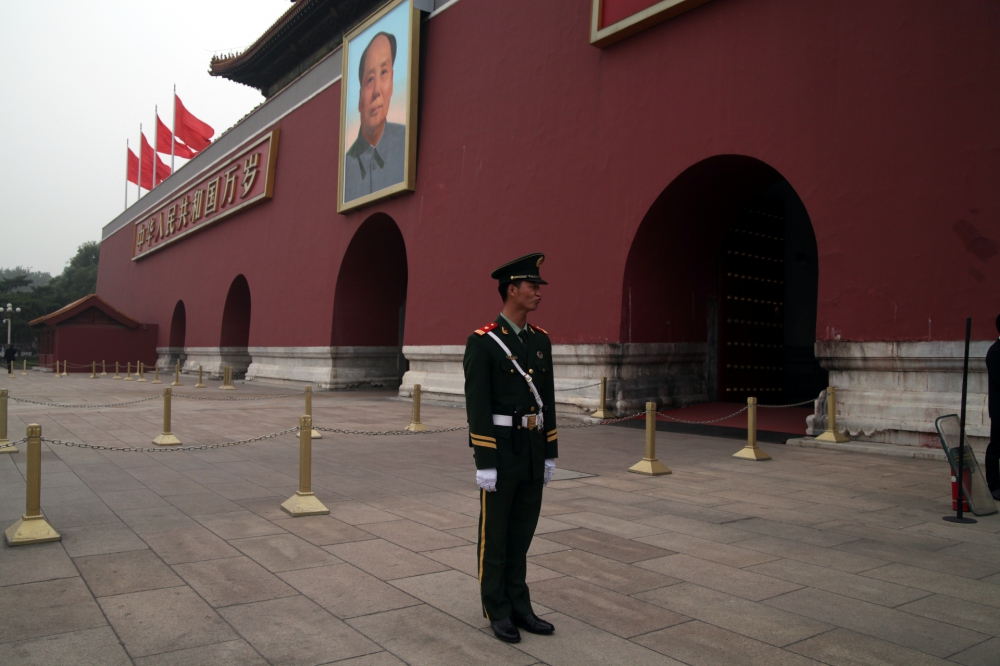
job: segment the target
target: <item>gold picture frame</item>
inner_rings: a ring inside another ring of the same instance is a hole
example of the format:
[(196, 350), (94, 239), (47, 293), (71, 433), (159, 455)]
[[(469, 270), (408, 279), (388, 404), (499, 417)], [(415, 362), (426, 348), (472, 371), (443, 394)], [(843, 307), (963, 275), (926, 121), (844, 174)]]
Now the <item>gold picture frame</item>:
[(624, 19), (610, 25), (601, 27), (600, 22), (603, 6), (606, 0), (592, 0), (592, 14), (590, 43), (600, 48), (604, 48), (654, 25), (667, 20), (708, 2), (710, 0), (662, 0)]
[[(419, 64), (420, 10), (409, 0), (392, 0), (344, 37), (342, 59), (340, 133), (338, 159), (338, 188), (337, 211), (344, 213), (405, 192), (415, 190), (416, 176), (417, 111)], [(384, 54), (390, 43), (392, 56), (388, 103), (385, 94), (385, 80), (378, 82), (376, 71), (369, 74), (369, 93), (364, 93), (361, 71), (380, 54)], [(405, 74), (405, 90), (401, 101), (397, 87), (402, 78), (397, 74)], [(377, 135), (376, 146), (368, 140)], [(372, 49), (372, 58), (367, 58), (369, 45)], [(366, 104), (375, 106), (361, 111)], [(404, 136), (400, 141), (400, 123)]]

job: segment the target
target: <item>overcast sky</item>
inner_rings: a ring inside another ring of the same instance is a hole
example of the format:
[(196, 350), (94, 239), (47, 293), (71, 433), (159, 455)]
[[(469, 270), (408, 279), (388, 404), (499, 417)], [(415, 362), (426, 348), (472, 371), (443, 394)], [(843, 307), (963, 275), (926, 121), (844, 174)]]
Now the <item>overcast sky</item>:
[[(172, 0), (168, 2), (133, 0), (18, 2), (0, 2), (0, 182), (0, 269), (20, 265), (58, 275), (83, 241), (100, 240), (101, 228), (124, 209), (126, 138), (137, 154), (139, 123), (152, 144), (155, 104), (168, 127), (172, 127), (172, 85), (191, 112), (211, 125), (219, 136), (264, 99), (255, 89), (206, 74), (212, 54), (244, 50), (290, 7), (289, 0)], [(129, 185), (129, 203), (135, 202), (135, 185)]]

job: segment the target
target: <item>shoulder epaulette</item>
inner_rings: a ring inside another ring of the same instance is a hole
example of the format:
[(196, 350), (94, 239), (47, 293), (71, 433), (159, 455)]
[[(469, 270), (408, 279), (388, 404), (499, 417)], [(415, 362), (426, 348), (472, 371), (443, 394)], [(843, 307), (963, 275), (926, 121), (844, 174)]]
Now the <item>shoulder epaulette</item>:
[(490, 331), (497, 327), (499, 325), (495, 322), (493, 322), (480, 328), (475, 330), (474, 333), (480, 336), (484, 336)]
[(549, 335), (547, 331), (544, 329), (536, 325), (532, 324), (532, 328), (546, 335)]

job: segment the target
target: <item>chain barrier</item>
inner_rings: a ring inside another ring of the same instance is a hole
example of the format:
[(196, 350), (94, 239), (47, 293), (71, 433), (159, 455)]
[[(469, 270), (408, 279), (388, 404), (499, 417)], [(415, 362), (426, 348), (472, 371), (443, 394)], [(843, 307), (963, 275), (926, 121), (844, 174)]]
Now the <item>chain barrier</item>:
[(596, 422), (565, 425), (561, 426), (562, 429), (589, 428), (602, 425), (606, 425), (634, 419), (645, 416), (646, 412), (642, 411), (629, 416), (610, 419), (604, 419)]
[(51, 444), (87, 449), (121, 452), (142, 452), (146, 453), (169, 452), (179, 452), (205, 450), (222, 448), (261, 441), (292, 433), (297, 433), (299, 429), (297, 426), (285, 430), (244, 440), (197, 446), (179, 447), (164, 446), (160, 447), (138, 447), (124, 446), (118, 447), (112, 446), (94, 445), (76, 442), (71, 442), (55, 439), (42, 438), (41, 441)]
[(314, 426), (315, 430), (340, 434), (374, 436), (399, 436), (422, 435), (443, 433), (464, 430), (468, 429), (468, 425), (464, 425), (455, 427), (420, 431), (398, 430), (374, 431), (350, 429), (329, 428)]
[(744, 406), (743, 408), (729, 415), (719, 418), (701, 421), (690, 421), (673, 417), (663, 412), (656, 412), (658, 416), (661, 416), (669, 420), (681, 423), (690, 424), (699, 424), (697, 425), (715, 423), (727, 420), (736, 416), (748, 410), (748, 406)]
[(96, 405), (90, 404), (65, 404), (51, 403), (21, 398), (10, 395), (9, 398), (15, 401), (20, 402), (52, 407), (93, 409), (100, 408), (117, 407), (131, 405), (159, 399), (163, 396), (158, 394), (152, 396), (136, 400), (123, 402)]
[(293, 397), (303, 397), (305, 394), (301, 391), (296, 393), (291, 393), (265, 396), (243, 397), (236, 398), (212, 397), (194, 395), (177, 393), (173, 393), (173, 397), (178, 398), (182, 398), (206, 401), (255, 401)]
[(770, 405), (758, 404), (757, 407), (760, 408), (786, 408), (802, 406), (813, 404), (818, 398), (814, 398), (797, 403), (781, 405)]
[(27, 442), (27, 437), (25, 437), (19, 440), (15, 441), (8, 442), (10, 443), (3, 446), (15, 446), (19, 444), (22, 444)]
[(597, 382), (597, 383), (581, 386), (566, 388), (558, 389), (554, 389), (554, 392), (561, 392), (578, 390), (600, 386), (602, 382)]

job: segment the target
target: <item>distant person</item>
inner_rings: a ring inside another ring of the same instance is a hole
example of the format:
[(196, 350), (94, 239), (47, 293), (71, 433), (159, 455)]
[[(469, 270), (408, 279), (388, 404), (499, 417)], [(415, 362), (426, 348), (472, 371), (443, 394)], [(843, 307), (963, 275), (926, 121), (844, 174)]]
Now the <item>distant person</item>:
[(358, 109), (360, 116), (360, 129), (358, 137), (345, 155), (344, 174), (344, 203), (403, 182), (404, 175), (406, 127), (402, 124), (387, 122), (393, 90), (394, 65), (397, 49), (397, 42), (394, 35), (380, 31), (372, 39), (363, 51), (358, 73), (360, 85)]
[(17, 351), (15, 347), (11, 344), (9, 344), (6, 349), (4, 353), (4, 360), (6, 364), (9, 376), (12, 373), (13, 363), (17, 355)]
[[(985, 470), (988, 487), (994, 499), (1000, 500), (1000, 337), (989, 349), (986, 356), (986, 363), (988, 375), (988, 411), (991, 422), (990, 437), (990, 442), (986, 450), (985, 461)], [(1000, 314), (996, 319), (997, 333), (1000, 334)]]

